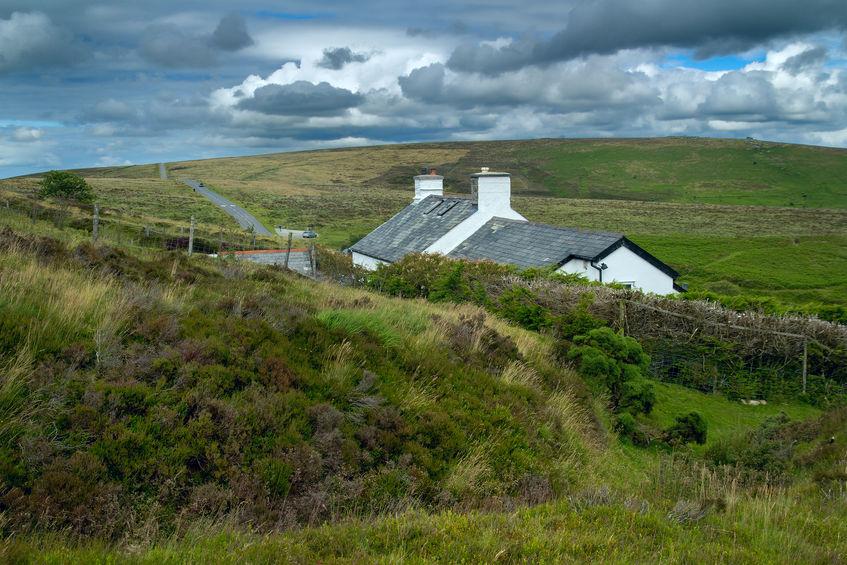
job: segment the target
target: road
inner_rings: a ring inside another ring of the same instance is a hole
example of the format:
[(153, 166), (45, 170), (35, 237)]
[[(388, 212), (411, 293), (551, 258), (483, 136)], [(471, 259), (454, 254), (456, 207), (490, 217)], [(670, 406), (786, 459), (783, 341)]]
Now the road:
[(204, 186), (201, 186), (198, 181), (190, 179), (182, 179), (182, 182), (191, 187), (197, 192), (205, 197), (220, 207), (225, 212), (234, 218), (243, 229), (249, 229), (253, 228), (255, 234), (260, 235), (273, 236), (273, 234), (259, 222), (256, 218), (240, 207), (213, 191)]
[(159, 165), (159, 169), (160, 179), (165, 180), (169, 177), (167, 175), (167, 170), (165, 165), (164, 163), (160, 163)]

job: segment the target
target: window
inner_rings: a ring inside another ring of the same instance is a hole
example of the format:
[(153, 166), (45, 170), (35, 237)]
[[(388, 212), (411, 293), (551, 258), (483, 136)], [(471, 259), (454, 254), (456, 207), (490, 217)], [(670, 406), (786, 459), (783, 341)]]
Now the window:
[(617, 284), (620, 284), (623, 288), (628, 289), (632, 289), (636, 286), (634, 281), (622, 281)]

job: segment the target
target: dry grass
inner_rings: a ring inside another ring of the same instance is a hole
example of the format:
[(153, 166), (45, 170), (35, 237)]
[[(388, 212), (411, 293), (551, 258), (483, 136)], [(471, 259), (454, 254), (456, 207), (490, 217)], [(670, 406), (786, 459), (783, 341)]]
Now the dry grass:
[(20, 315), (20, 324), (26, 325), (17, 329), (26, 334), (28, 344), (36, 351), (43, 347), (68, 345), (79, 339), (90, 339), (97, 331), (114, 333), (124, 322), (128, 303), (125, 297), (110, 279), (40, 264), (36, 261), (14, 250), (0, 257), (0, 294), (3, 298), (5, 308), (10, 316)]
[(491, 470), (487, 460), (486, 447), (482, 444), (477, 444), (470, 449), (462, 459), (455, 463), (445, 483), (445, 488), (452, 493), (459, 496), (470, 494), (479, 494), (485, 481), (490, 478)]
[(536, 370), (525, 363), (518, 361), (511, 361), (504, 369), (499, 378), (505, 383), (514, 386), (522, 386), (527, 388), (534, 389), (539, 387), (540, 379)]
[(547, 401), (547, 412), (566, 432), (570, 444), (564, 452), (569, 453), (580, 453), (585, 446), (594, 450), (601, 448), (601, 444), (591, 423), (591, 419), (588, 411), (570, 391), (563, 389), (551, 394)]

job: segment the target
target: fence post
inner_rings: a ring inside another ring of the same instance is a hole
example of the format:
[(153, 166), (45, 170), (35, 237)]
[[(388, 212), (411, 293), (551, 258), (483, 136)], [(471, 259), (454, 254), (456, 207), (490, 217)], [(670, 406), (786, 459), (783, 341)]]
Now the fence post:
[(626, 314), (626, 308), (624, 300), (619, 300), (619, 320), (620, 330), (621, 334), (625, 334)]
[(219, 240), (218, 255), (220, 259), (221, 257), (221, 253), (223, 250), (223, 227), (219, 228)]
[(193, 252), (194, 237), (195, 225), (195, 219), (193, 215), (191, 217), (191, 221), (189, 235), (188, 251), (188, 255), (191, 256)]
[(284, 260), (284, 267), (286, 270), (288, 269), (289, 261), (292, 245), (292, 240), (293, 234), (289, 231), (288, 235), (287, 246), (287, 251)]
[(252, 228), (251, 231), (252, 249), (255, 250), (256, 248), (256, 235), (255, 228)]
[(316, 266), (315, 245), (313, 242), (310, 246), (310, 253), (309, 251), (310, 258), (310, 262), (311, 272), (312, 278), (317, 278)]
[(92, 237), (92, 242), (95, 243), (97, 242), (99, 235), (99, 204), (94, 204), (93, 224)]
[(803, 343), (803, 349), (802, 372), (802, 391), (805, 395), (807, 388), (807, 357), (808, 359), (807, 344), (808, 340), (804, 338)]

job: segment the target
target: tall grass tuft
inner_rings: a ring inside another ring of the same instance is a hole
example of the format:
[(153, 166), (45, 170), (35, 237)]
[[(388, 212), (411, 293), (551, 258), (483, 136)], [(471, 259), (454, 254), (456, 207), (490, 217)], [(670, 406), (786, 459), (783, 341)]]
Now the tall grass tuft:
[(0, 447), (10, 447), (25, 430), (31, 426), (36, 418), (46, 407), (45, 403), (33, 393), (33, 358), (30, 348), (24, 345), (15, 356), (6, 362), (0, 369)]
[(521, 386), (532, 389), (536, 389), (540, 383), (540, 379), (536, 370), (522, 361), (513, 360), (505, 367), (500, 376), (501, 379), (504, 383), (515, 386)]
[(466, 455), (455, 463), (444, 484), (447, 490), (457, 496), (480, 495), (481, 488), (485, 480), (490, 476), (491, 470), (487, 460), (487, 455), (485, 445), (477, 444), (470, 449)]

